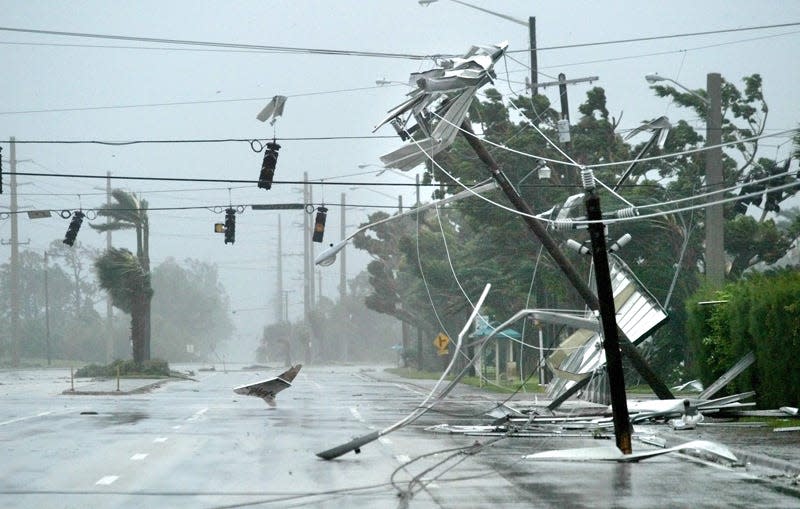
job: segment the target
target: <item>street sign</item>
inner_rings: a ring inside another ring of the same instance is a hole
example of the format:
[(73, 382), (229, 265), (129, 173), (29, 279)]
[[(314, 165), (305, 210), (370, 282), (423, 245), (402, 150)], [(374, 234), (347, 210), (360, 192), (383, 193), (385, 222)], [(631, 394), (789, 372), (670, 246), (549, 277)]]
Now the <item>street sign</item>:
[(291, 210), (304, 209), (306, 204), (294, 203), (288, 203), (284, 204), (254, 204), (250, 206), (254, 210)]
[(434, 346), (437, 348), (438, 352), (437, 353), (441, 356), (449, 354), (448, 346), (451, 339), (445, 334), (441, 332), (436, 336), (433, 342)]

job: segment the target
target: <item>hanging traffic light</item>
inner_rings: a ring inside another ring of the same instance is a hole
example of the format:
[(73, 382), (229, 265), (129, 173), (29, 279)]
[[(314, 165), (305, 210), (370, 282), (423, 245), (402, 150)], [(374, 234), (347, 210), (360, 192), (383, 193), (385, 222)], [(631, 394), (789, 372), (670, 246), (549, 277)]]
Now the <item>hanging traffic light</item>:
[(75, 211), (67, 231), (64, 238), (63, 243), (69, 246), (73, 246), (77, 235), (82, 223), (83, 219), (85, 215), (82, 211)]
[(229, 243), (233, 244), (235, 240), (235, 208), (227, 208), (226, 211), (225, 227), (224, 234), (225, 232), (225, 237), (224, 241), (226, 245)]
[(264, 154), (258, 185), (259, 188), (263, 188), (268, 190), (271, 188), (277, 161), (280, 145), (274, 141), (267, 143)]
[(315, 217), (315, 222), (314, 229), (311, 241), (321, 243), (323, 240), (326, 218), (328, 209), (323, 206), (317, 207), (317, 213)]

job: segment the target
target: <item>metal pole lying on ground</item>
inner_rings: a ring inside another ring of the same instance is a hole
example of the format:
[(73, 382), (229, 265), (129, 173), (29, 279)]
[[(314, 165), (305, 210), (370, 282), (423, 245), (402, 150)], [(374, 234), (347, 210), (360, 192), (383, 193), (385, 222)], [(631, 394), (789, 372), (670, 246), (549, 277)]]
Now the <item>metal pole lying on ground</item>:
[[(368, 434), (354, 439), (349, 442), (321, 452), (317, 453), (318, 457), (328, 460), (334, 459), (351, 451), (360, 453), (360, 447), (415, 421), (430, 409), (436, 402), (428, 403), (441, 383), (452, 368), (457, 356), (455, 352), (449, 364), (427, 398), (414, 411), (404, 418), (382, 430), (372, 432)], [(458, 336), (456, 346), (456, 352), (461, 346), (463, 338), (476, 317), (492, 285), (487, 283), (471, 314)], [(466, 368), (437, 396), (439, 400), (447, 395), (467, 372)]]

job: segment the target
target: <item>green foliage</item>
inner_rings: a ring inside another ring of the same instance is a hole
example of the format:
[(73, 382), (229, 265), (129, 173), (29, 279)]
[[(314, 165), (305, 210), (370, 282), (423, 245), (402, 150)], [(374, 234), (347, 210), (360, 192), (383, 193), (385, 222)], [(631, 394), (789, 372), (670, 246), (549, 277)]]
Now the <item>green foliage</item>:
[[(687, 334), (695, 355), (697, 376), (706, 384), (713, 382), (750, 350), (756, 354), (756, 364), (732, 382), (726, 390), (733, 392), (755, 390), (759, 406), (769, 408), (786, 405), (797, 406), (800, 401), (800, 373), (795, 365), (800, 353), (800, 273), (797, 269), (784, 269), (764, 274), (756, 274), (726, 286), (723, 292), (710, 292), (706, 289), (700, 291), (687, 301)], [(711, 300), (727, 301), (722, 303), (702, 305), (698, 303)]]
[(120, 360), (118, 359), (107, 365), (90, 364), (79, 369), (75, 373), (75, 377), (115, 377), (118, 375), (121, 377), (166, 377), (170, 376), (170, 370), (167, 362), (160, 359), (152, 359), (137, 363), (131, 360)]

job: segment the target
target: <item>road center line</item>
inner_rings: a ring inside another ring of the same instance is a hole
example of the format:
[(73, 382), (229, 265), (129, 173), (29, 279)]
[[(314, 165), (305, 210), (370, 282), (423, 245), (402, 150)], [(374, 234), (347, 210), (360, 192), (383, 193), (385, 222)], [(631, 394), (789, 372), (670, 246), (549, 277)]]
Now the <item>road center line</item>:
[(119, 476), (113, 475), (108, 475), (110, 476), (105, 476), (98, 480), (95, 484), (98, 485), (109, 485), (113, 483), (118, 479), (119, 479)]
[(360, 422), (365, 422), (363, 418), (360, 414), (356, 407), (350, 407), (349, 409), (354, 418)]

